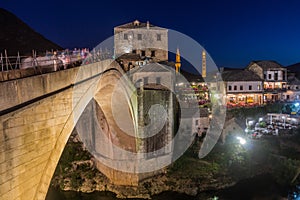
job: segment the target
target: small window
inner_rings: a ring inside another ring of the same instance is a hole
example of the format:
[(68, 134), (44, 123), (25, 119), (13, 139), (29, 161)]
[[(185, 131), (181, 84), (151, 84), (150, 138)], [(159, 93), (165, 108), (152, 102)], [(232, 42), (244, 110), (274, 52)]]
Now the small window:
[(142, 40), (142, 34), (138, 34), (137, 37), (138, 35), (138, 40)]
[(143, 49), (141, 52), (141, 56), (145, 56), (146, 54), (146, 53)]
[(235, 84), (234, 89), (235, 90), (237, 90), (237, 86)]
[(278, 80), (278, 73), (276, 71), (274, 75), (274, 80)]
[(232, 86), (230, 84), (228, 87), (229, 92), (230, 91), (232, 90)]
[(240, 89), (241, 90), (243, 90), (243, 86), (241, 84)]
[(132, 53), (135, 54), (136, 54), (136, 50), (132, 50)]
[(161, 41), (161, 34), (157, 34), (157, 41)]
[(268, 79), (270, 80), (272, 75), (270, 74), (268, 74)]
[(155, 57), (155, 51), (151, 51), (151, 57)]
[(156, 84), (160, 85), (161, 83), (161, 77), (156, 77)]
[(249, 90), (252, 90), (252, 85), (249, 85)]
[(144, 79), (144, 85), (147, 85), (148, 83), (148, 77), (146, 77), (142, 78)]
[(295, 88), (297, 91), (299, 89), (297, 85)]
[(124, 40), (128, 40), (128, 34), (125, 33), (124, 36)]

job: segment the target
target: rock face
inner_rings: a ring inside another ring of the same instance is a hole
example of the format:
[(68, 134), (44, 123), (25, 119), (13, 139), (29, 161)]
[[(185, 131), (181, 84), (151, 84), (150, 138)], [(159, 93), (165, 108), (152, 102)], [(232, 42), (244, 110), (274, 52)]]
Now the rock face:
[(50, 41), (44, 37), (40, 34), (36, 32), (25, 23), (16, 16), (8, 11), (0, 8), (0, 29), (1, 27), (0, 36), (0, 51), (2, 54), (6, 48), (8, 55), (12, 56), (16, 56), (17, 52), (19, 51), (21, 55), (31, 55), (32, 50), (36, 50), (38, 53), (53, 49), (54, 50), (62, 49), (60, 46)]
[[(70, 137), (67, 145), (63, 153), (52, 180), (51, 186), (66, 191), (78, 191), (88, 193), (95, 191), (109, 191), (115, 193), (118, 198), (140, 198), (149, 199), (154, 195), (156, 195), (166, 191), (173, 191), (193, 196), (196, 196), (199, 192), (209, 190), (218, 190), (232, 185), (236, 182), (229, 178), (220, 180), (215, 178), (209, 167), (207, 170), (209, 170), (200, 176), (191, 177), (186, 175), (185, 170), (183, 170), (183, 174), (176, 172), (171, 173), (168, 169), (162, 170), (160, 174), (156, 174), (151, 177), (146, 178), (142, 180), (136, 185), (131, 184), (125, 185), (116, 185), (103, 174), (97, 170), (97, 164), (94, 159), (83, 146), (78, 135), (77, 135), (75, 130)], [(210, 164), (204, 161), (200, 167), (208, 167)]]

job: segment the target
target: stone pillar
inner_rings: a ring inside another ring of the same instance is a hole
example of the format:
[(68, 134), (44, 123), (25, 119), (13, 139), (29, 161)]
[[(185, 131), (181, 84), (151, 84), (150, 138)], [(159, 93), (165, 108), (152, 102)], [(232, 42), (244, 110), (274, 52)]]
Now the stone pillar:
[[(170, 143), (172, 140), (174, 129), (174, 120), (173, 103), (173, 94), (171, 90), (169, 96), (169, 101), (167, 101), (168, 103), (167, 108), (168, 106), (168, 120), (167, 118), (168, 123), (168, 127), (166, 140), (166, 144)], [(171, 153), (172, 151), (172, 147), (171, 145), (168, 149), (166, 146), (166, 153)]]
[[(144, 107), (143, 103), (144, 99), (144, 90), (143, 85), (144, 85), (143, 81), (141, 81), (138, 95), (138, 130), (139, 136), (143, 136), (144, 134)], [(145, 152), (146, 150), (145, 141), (144, 139), (140, 139), (138, 143), (139, 143), (138, 146), (139, 144), (137, 151), (140, 151)]]

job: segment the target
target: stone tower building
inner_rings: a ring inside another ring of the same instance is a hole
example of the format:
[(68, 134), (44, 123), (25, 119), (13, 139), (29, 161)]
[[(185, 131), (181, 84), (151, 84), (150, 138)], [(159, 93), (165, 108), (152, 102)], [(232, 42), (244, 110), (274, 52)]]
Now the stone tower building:
[(168, 61), (168, 29), (163, 28), (155, 26), (149, 23), (150, 22), (143, 23), (137, 20), (123, 25), (118, 26), (114, 28), (114, 49), (115, 59), (125, 54), (134, 54), (138, 55), (142, 59), (151, 59), (155, 62), (164, 61)]

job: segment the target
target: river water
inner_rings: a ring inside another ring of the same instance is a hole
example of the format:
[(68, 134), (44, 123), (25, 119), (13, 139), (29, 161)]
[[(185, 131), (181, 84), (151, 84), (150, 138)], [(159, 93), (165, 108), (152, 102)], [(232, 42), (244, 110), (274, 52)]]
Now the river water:
[[(281, 187), (274, 183), (274, 181), (270, 175), (262, 175), (249, 179), (240, 181), (239, 183), (232, 187), (223, 190), (215, 191), (210, 191), (201, 193), (196, 197), (194, 197), (174, 192), (165, 192), (161, 194), (152, 197), (153, 200), (204, 200), (211, 199), (214, 197), (218, 197), (218, 200), (280, 200), (286, 199), (287, 193), (287, 189)], [(65, 192), (51, 188), (50, 188), (48, 192), (46, 200), (119, 200), (113, 193), (109, 192), (95, 192), (88, 194), (77, 192)]]

